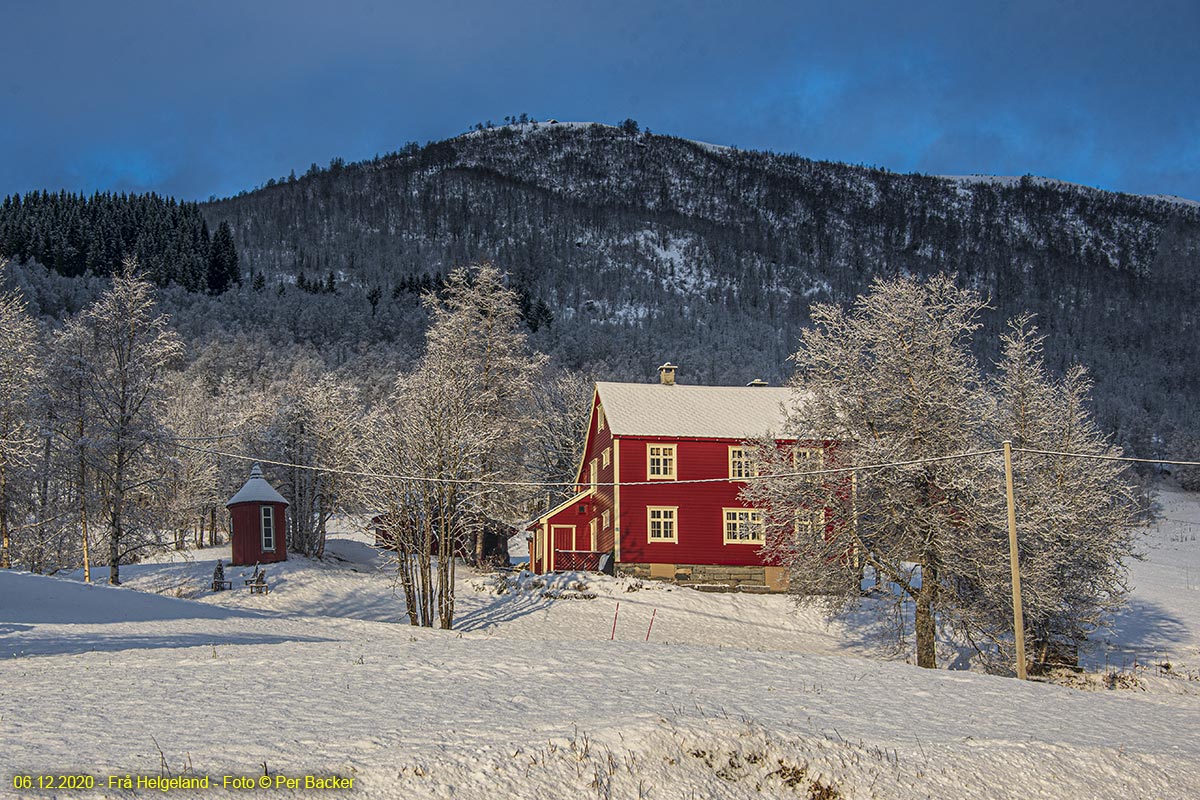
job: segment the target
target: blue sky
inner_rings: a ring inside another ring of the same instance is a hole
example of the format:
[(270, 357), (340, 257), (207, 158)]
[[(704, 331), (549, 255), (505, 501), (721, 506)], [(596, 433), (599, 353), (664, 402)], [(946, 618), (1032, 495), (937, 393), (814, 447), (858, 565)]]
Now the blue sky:
[(0, 0), (0, 195), (36, 189), (155, 191), (190, 199), (227, 195), (337, 157), (353, 160), (460, 133), (476, 122), (526, 112), (539, 119), (617, 121), (630, 116), (652, 130), (700, 140), (933, 174), (1038, 174), (1121, 191), (1174, 194), (1200, 200), (1200, 2), (822, 3), (790, 2), (577, 2), (542, 0), (401, 3), (378, 0), (236, 2)]

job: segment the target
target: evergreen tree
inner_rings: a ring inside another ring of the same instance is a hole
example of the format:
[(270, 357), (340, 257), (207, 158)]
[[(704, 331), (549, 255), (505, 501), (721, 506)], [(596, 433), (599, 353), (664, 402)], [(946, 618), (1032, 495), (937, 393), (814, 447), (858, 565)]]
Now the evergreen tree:
[(241, 277), (238, 264), (239, 260), (230, 227), (227, 222), (222, 222), (213, 236), (208, 264), (208, 289), (211, 294), (220, 295), (236, 284), (241, 284)]

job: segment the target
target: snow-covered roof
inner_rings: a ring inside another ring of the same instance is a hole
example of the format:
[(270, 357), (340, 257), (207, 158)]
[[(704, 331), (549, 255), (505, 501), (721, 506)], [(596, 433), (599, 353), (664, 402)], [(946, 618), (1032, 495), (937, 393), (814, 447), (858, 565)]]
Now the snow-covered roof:
[(266, 503), (281, 503), (288, 506), (288, 501), (269, 484), (263, 476), (260, 465), (256, 462), (251, 469), (250, 477), (238, 492), (226, 502), (226, 507), (241, 503), (253, 502)]
[(793, 438), (782, 434), (786, 418), (785, 408), (794, 401), (794, 392), (790, 388), (758, 386), (700, 386), (601, 382), (596, 385), (607, 422), (614, 435), (714, 438), (742, 440), (770, 433), (777, 438)]

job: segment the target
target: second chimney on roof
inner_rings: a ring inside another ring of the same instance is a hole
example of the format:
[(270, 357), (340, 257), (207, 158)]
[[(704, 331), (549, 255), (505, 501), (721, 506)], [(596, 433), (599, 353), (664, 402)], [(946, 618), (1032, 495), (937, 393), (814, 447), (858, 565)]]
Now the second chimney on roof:
[(675, 384), (675, 374), (678, 366), (672, 364), (668, 361), (658, 368), (661, 384), (669, 386)]

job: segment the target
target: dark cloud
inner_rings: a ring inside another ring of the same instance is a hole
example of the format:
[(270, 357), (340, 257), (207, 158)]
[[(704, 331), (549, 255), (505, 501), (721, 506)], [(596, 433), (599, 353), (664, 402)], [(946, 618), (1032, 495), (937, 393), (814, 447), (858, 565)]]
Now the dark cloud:
[(37, 188), (153, 190), (193, 198), (228, 194), (334, 157), (363, 158), (404, 144), (455, 135), (477, 121), (517, 113), (614, 122), (630, 114), (655, 130), (715, 142), (932, 173), (1040, 174), (1126, 191), (1200, 196), (1200, 73), (1195, 55), (1200, 9), (1194, 2), (1088, 2), (886, 4), (675, 2), (664, 3), (454, 2), (412, 4), (302, 0), (247, 3), (69, 2), (6, 3), (1, 65), (0, 194)]

